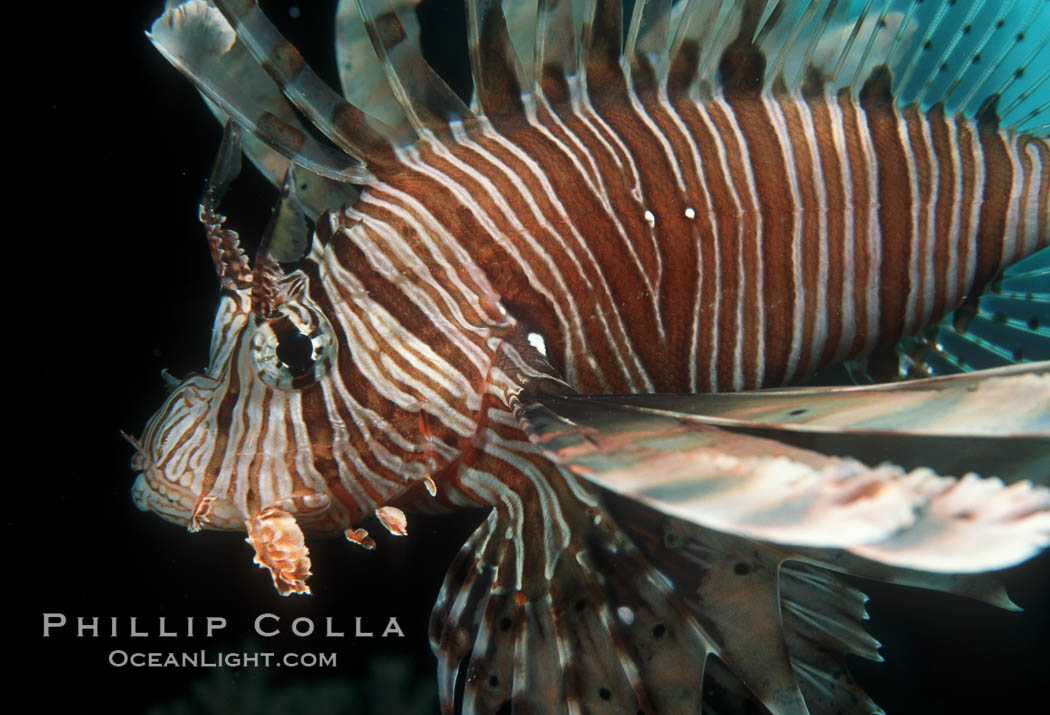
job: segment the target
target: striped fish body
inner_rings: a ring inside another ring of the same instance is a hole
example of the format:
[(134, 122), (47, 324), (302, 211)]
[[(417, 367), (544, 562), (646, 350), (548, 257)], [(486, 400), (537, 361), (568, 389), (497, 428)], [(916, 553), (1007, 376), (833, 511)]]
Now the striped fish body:
[(823, 366), (886, 348), (957, 307), (1006, 266), (1048, 244), (1048, 140), (1015, 135), (940, 111), (896, 110), (873, 84), (857, 102), (846, 93), (825, 95), (728, 93), (714, 98), (555, 104), (535, 108), (526, 121), (496, 117), (482, 129), (411, 151), (345, 214), (365, 232), (415, 236), (424, 250), (481, 271), (523, 329), (543, 337), (552, 366), (581, 392), (737, 390), (797, 381)]
[[(777, 713), (869, 711), (874, 707), (844, 669), (845, 654), (877, 658), (877, 645), (862, 629), (864, 597), (825, 568), (1010, 603), (992, 580), (969, 572), (1003, 567), (1027, 557), (1050, 537), (1046, 490), (861, 463), (689, 420), (684, 410), (637, 418), (587, 402), (569, 417), (546, 397), (593, 393), (735, 391), (796, 382), (827, 364), (885, 351), (978, 293), (1002, 268), (1050, 243), (1050, 145), (1045, 138), (1000, 129), (994, 98), (975, 113), (900, 102), (888, 68), (865, 60), (889, 20), (908, 26), (889, 3), (838, 28), (861, 48), (856, 83), (842, 87), (809, 66), (791, 87), (766, 59), (772, 36), (788, 49), (814, 57), (824, 30), (848, 2), (684, 2), (674, 43), (666, 41), (670, 2), (637, 2), (623, 55), (619, 2), (589, 2), (578, 27), (569, 2), (540, 1), (535, 24), (537, 59), (530, 76), (516, 65), (499, 2), (466, 3), (476, 98), (468, 110), (421, 59), (404, 3), (344, 3), (386, 71), (374, 105), (397, 101), (384, 129), (318, 81), (252, 2), (191, 0), (168, 11), (153, 27), (154, 44), (199, 87), (228, 130), (200, 212), (223, 288), (208, 369), (179, 383), (135, 445), (135, 503), (190, 528), (243, 529), (281, 594), (306, 592), (311, 567), (303, 531), (342, 531), (354, 544), (376, 546), (359, 523), (372, 514), (395, 535), (407, 532), (403, 509), (491, 508), (490, 516), (459, 552), (436, 602), (430, 633), (445, 712), (697, 712), (714, 684)], [(242, 149), (283, 190), (280, 207), (253, 266), (216, 208)], [(304, 214), (316, 220), (314, 234), (294, 273), (282, 271), (294, 229)], [(930, 396), (971, 416), (978, 387), (937, 384)], [(1047, 395), (1046, 375), (1008, 376), (1006, 395)], [(1019, 429), (1043, 429), (1047, 410), (1037, 407)], [(312, 139), (302, 116), (328, 136), (339, 151)]]

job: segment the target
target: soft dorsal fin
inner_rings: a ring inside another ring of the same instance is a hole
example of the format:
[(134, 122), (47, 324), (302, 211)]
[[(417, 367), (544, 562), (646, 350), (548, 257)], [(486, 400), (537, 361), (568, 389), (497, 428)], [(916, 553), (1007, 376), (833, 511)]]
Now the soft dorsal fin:
[[(1050, 102), (1036, 91), (1050, 82), (1050, 34), (1036, 30), (1050, 22), (1050, 4), (984, 0), (934, 3), (915, 0), (684, 0), (676, 5), (669, 24), (675, 37), (663, 52), (658, 48), (663, 29), (657, 30), (643, 52), (654, 66), (664, 64), (658, 75), (672, 95), (695, 89), (702, 95), (711, 90), (762, 92), (840, 92), (844, 89), (857, 98), (880, 65), (890, 71), (889, 102), (898, 107), (916, 104), (922, 111), (943, 102), (947, 113), (962, 112), (972, 118), (992, 94), (1001, 96), (998, 113), (1003, 128), (1044, 134), (1050, 127), (1045, 118)], [(666, 3), (637, 2), (624, 53), (629, 64), (637, 61), (644, 32)], [(600, 56), (592, 37), (586, 57), (592, 65)], [(615, 35), (591, 30), (591, 35), (602, 38)], [(590, 5), (599, 12), (605, 5), (597, 0)]]

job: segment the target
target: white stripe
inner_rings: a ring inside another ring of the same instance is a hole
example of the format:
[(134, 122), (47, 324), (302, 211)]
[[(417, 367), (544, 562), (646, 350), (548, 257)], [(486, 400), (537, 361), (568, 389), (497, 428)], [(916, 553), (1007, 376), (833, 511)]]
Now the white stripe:
[[(958, 128), (953, 118), (949, 117), (944, 120), (948, 128), (949, 154), (952, 159), (954, 178), (954, 183), (951, 210), (951, 222), (948, 235), (948, 265), (945, 277), (945, 308), (953, 306), (962, 298), (957, 289), (960, 267), (959, 268), (960, 242), (965, 241), (969, 242), (972, 235), (976, 234), (978, 226), (972, 221), (969, 226), (970, 236), (960, 236), (962, 213), (965, 207), (963, 195), (963, 183), (962, 156), (958, 139)], [(980, 206), (981, 202), (977, 198), (982, 185), (975, 183), (971, 205)], [(969, 251), (970, 262), (975, 265), (976, 255), (974, 250)], [(977, 145), (980, 141), (977, 134), (972, 134), (972, 142)]]
[(1024, 238), (1019, 234), (1022, 229), (1022, 205), (1025, 199), (1023, 195), (1024, 173), (1020, 159), (1016, 140), (1012, 140), (1001, 132), (999, 137), (1004, 141), (1005, 149), (1010, 161), (1012, 172), (1010, 194), (1006, 217), (1005, 231), (1002, 242), (1002, 250), (999, 265), (1001, 267), (1013, 262), (1018, 256), (1018, 245)]
[[(744, 287), (743, 282), (743, 227), (741, 203), (727, 161), (725, 149), (719, 133), (709, 117), (703, 104), (698, 102), (696, 108), (698, 115), (706, 126), (715, 144), (723, 179), (725, 182), (735, 207), (736, 229), (735, 238), (740, 256), (736, 272), (739, 296), (736, 307), (736, 333), (734, 337), (733, 360), (733, 383), (734, 389), (740, 390), (743, 382), (741, 371), (743, 332), (742, 304)], [(721, 278), (729, 278), (730, 266), (718, 270), (719, 284), (718, 288), (721, 293)], [(720, 335), (716, 325), (715, 340), (724, 341), (727, 336)]]
[[(473, 364), (477, 372), (484, 374), (490, 362), (490, 357), (470, 335), (485, 340), (491, 333), (490, 326), (473, 324), (462, 312), (459, 303), (450, 293), (445, 282), (435, 279), (430, 269), (404, 240), (399, 231), (388, 224), (365, 213), (368, 206), (378, 206), (402, 218), (415, 229), (422, 243), (432, 245), (421, 232), (422, 226), (398, 206), (380, 199), (371, 192), (355, 206), (355, 211), (368, 216), (348, 229), (344, 229), (342, 233), (367, 255), (383, 278), (394, 284), (429, 320), (432, 325)], [(442, 298), (442, 306), (436, 305), (431, 295), (421, 288), (423, 282)], [(474, 317), (477, 322), (490, 322), (485, 312), (480, 309)], [(421, 280), (415, 281), (407, 280), (402, 266), (407, 268)], [(401, 260), (401, 268), (389, 262), (393, 256)], [(469, 380), (464, 379), (465, 391), (470, 392)], [(460, 295), (468, 303), (471, 294)], [(373, 237), (383, 242), (371, 241)], [(438, 252), (433, 247), (431, 253)]]
[[(693, 358), (689, 363), (690, 389), (695, 391), (699, 388), (697, 370), (701, 314), (713, 327), (706, 390), (717, 390), (718, 338), (718, 324), (721, 293), (719, 285), (720, 280), (719, 255), (718, 249), (719, 237), (717, 222), (710, 194), (707, 188), (707, 180), (701, 154), (692, 134), (666, 95), (666, 85), (661, 85), (660, 100), (667, 113), (689, 145), (690, 153), (697, 172), (698, 183), (703, 197), (704, 207), (703, 213), (710, 225), (714, 259), (714, 264), (708, 268), (703, 265), (702, 234), (700, 229), (691, 230), (695, 242), (697, 255), (696, 274), (697, 286), (692, 325), (691, 352)], [(702, 303), (705, 276), (715, 280), (715, 301), (708, 314)], [(697, 213), (690, 207), (686, 212), (687, 218), (693, 219)], [(694, 103), (698, 104), (698, 100), (693, 97)]]
[(814, 208), (818, 215), (819, 238), (816, 294), (814, 307), (815, 315), (814, 327), (810, 347), (810, 357), (805, 369), (808, 374), (818, 368), (820, 358), (826, 345), (829, 328), (827, 293), (828, 289), (829, 271), (828, 267), (829, 257), (828, 199), (825, 185), (826, 179), (813, 124), (813, 109), (810, 102), (799, 96), (796, 102), (811, 160), (814, 170), (814, 184), (817, 204)]
[[(764, 230), (764, 216), (760, 210), (761, 203), (754, 177), (748, 145), (737, 122), (735, 113), (722, 95), (717, 95), (712, 102), (722, 108), (732, 130), (740, 150), (740, 157), (751, 201), (751, 209), (754, 213), (757, 225), (752, 241), (755, 247), (756, 259), (756, 269), (752, 277), (756, 284), (758, 300), (756, 305), (746, 306), (746, 289), (748, 274), (745, 268), (745, 259), (743, 229), (741, 221), (741, 248), (739, 265), (741, 290), (738, 296), (738, 316), (741, 321), (749, 306), (755, 313), (754, 321), (759, 328), (757, 332), (757, 345), (747, 347), (756, 353), (756, 386), (763, 385), (766, 358), (765, 354), (764, 313), (764, 271), (762, 251), (762, 241)], [(738, 327), (738, 339), (735, 357), (734, 388), (741, 391), (746, 385), (743, 374), (743, 352), (744, 346), (743, 321)], [(731, 181), (733, 176), (729, 174)]]
[(918, 326), (927, 325), (931, 320), (934, 303), (936, 299), (935, 260), (937, 233), (936, 218), (940, 179), (940, 165), (936, 155), (929, 121), (925, 113), (920, 112), (918, 116), (926, 149), (928, 165), (930, 169), (928, 196), (926, 203), (927, 223), (923, 230), (924, 234), (919, 240), (926, 245), (925, 259), (921, 264), (923, 289), (918, 320)]
[(855, 235), (855, 215), (857, 208), (854, 203), (852, 183), (853, 177), (845, 131), (844, 118), (836, 94), (830, 87), (825, 92), (825, 102), (829, 113), (831, 132), (835, 150), (840, 163), (843, 195), (843, 233), (838, 239), (842, 245), (843, 262), (841, 267), (843, 282), (843, 291), (840, 302), (842, 327), (839, 345), (833, 360), (841, 360), (847, 356), (857, 331), (856, 306), (854, 300), (856, 273), (856, 264), (854, 251)]
[(851, 106), (855, 114), (862, 152), (864, 157), (862, 162), (867, 175), (869, 194), (867, 198), (868, 223), (867, 240), (869, 263), (865, 286), (867, 298), (866, 335), (864, 351), (869, 352), (874, 346), (879, 334), (880, 305), (879, 301), (880, 271), (882, 261), (879, 212), (878, 162), (872, 138), (865, 114), (857, 104)]
[(1026, 198), (1025, 210), (1026, 222), (1026, 236), (1023, 237), (1024, 243), (1019, 258), (1028, 255), (1037, 249), (1039, 238), (1039, 228), (1040, 206), (1039, 202), (1041, 185), (1043, 178), (1043, 169), (1041, 156), (1032, 139), (1025, 147), (1025, 151), (1032, 164), (1032, 169), (1030, 181), (1029, 194)]
[[(981, 198), (985, 187), (986, 170), (983, 147), (978, 133), (975, 128), (970, 132), (973, 155), (974, 174), (973, 179), (973, 193), (967, 205), (970, 211), (969, 232), (965, 238), (967, 242), (969, 259), (966, 267), (965, 286), (972, 286), (976, 274), (978, 255), (977, 240), (982, 204)], [(955, 300), (961, 300), (963, 296), (959, 295)], [(960, 156), (957, 152), (954, 156)]]
[[(606, 340), (612, 349), (620, 369), (631, 390), (638, 390), (634, 377), (626, 365), (622, 352), (626, 351), (631, 358), (634, 369), (641, 375), (645, 391), (651, 392), (654, 388), (645, 366), (634, 349), (619, 309), (619, 301), (615, 299), (605, 277), (605, 273), (573, 220), (569, 215), (543, 170), (530, 156), (500, 134), (486, 121), (481, 125), (484, 135), (496, 142), (524, 163), (543, 188), (545, 194), (597, 277), (599, 286), (610, 307), (610, 312), (615, 320), (622, 350), (617, 348), (604, 309), (594, 312), (602, 325)], [(512, 181), (521, 194), (531, 198), (532, 193), (512, 168), (506, 166), (477, 143), (464, 136), (460, 140), (461, 144), (474, 150), (500, 169), (507, 178)], [(535, 201), (529, 200), (530, 213), (555, 239), (561, 238), (564, 232), (554, 227)], [(580, 277), (588, 287), (588, 295), (594, 291), (591, 281), (587, 277), (574, 251), (570, 250), (568, 242), (562, 242), (562, 247), (570, 258)], [(603, 203), (608, 204), (608, 198), (604, 197)]]
[(917, 318), (920, 308), (920, 244), (923, 240), (922, 229), (920, 225), (920, 209), (921, 197), (918, 183), (919, 177), (918, 165), (910, 138), (910, 132), (907, 119), (900, 112), (895, 112), (897, 135), (906, 161), (909, 184), (910, 229), (911, 235), (909, 247), (908, 280), (908, 287), (905, 306), (904, 329), (906, 333), (910, 333), (918, 327)]
[[(569, 328), (583, 339), (585, 337), (579, 308), (558, 268), (539, 242), (521, 223), (496, 186), (483, 175), (468, 164), (458, 159), (442, 145), (434, 145), (435, 153), (479, 184), (501, 215), (511, 224), (517, 235), (555, 280), (557, 294), (539, 280), (531, 266), (522, 256), (515, 241), (504, 235), (484, 207), (454, 178), (423, 162), (415, 161), (407, 167), (429, 177), (439, 185), (448, 189), (463, 206), (470, 209), (474, 217), (494, 240), (502, 248), (521, 266), (532, 288), (547, 298), (549, 303), (558, 314), (566, 329), (563, 333), (568, 341)], [(567, 325), (559, 310), (562, 304), (567, 305), (571, 318), (571, 325)], [(600, 382), (605, 383), (604, 375), (598, 370), (597, 377)], [(585, 353), (589, 353), (590, 349), (584, 342), (580, 349)], [(405, 154), (401, 158), (406, 161), (409, 157)]]
[[(402, 409), (410, 411), (418, 402), (417, 394), (425, 401), (425, 409), (464, 437), (473, 431), (474, 421), (471, 416), (453, 409), (433, 387), (441, 385), (454, 396), (468, 398), (475, 395), (472, 386), (461, 374), (434, 352), (432, 348), (398, 323), (383, 307), (368, 296), (356, 277), (333, 260), (328, 264), (336, 280), (323, 282), (335, 309), (335, 316), (345, 333), (349, 349), (353, 351), (355, 366), (378, 393)], [(398, 367), (388, 355), (392, 354), (407, 356), (413, 360), (415, 369), (430, 377), (428, 384)], [(385, 340), (383, 349), (360, 349), (370, 338), (366, 323)], [(346, 301), (344, 297), (333, 292), (339, 283), (352, 288), (352, 301)], [(401, 386), (410, 386), (414, 392), (406, 392)], [(455, 382), (450, 380), (454, 376), (460, 378)]]
[[(630, 193), (640, 207), (644, 207), (645, 203), (639, 174), (633, 155), (622, 142), (618, 136), (593, 107), (585, 91), (573, 96), (572, 108), (575, 116), (590, 127), (592, 131), (609, 153), (615, 158), (617, 154), (602, 137), (599, 127), (603, 130), (610, 140), (614, 142), (627, 160), (633, 186)], [(653, 239), (651, 247), (657, 261), (655, 278), (647, 274), (642, 265), (632, 242), (628, 240), (628, 250), (638, 266), (653, 306), (653, 315), (657, 317), (656, 326), (661, 339), (666, 338), (659, 309), (658, 295), (660, 276), (662, 269), (659, 247)], [(617, 164), (622, 165), (618, 160)]]

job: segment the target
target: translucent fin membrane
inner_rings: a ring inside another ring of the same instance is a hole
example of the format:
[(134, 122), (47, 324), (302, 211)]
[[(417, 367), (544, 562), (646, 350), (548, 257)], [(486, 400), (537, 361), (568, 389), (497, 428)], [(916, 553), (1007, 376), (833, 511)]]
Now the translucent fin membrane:
[[(961, 111), (972, 117), (987, 98), (998, 94), (1001, 126), (1021, 131), (1046, 132), (1047, 93), (1038, 91), (1050, 83), (1050, 35), (1041, 29), (1050, 24), (1050, 3), (1009, 0), (974, 0), (968, 3), (926, 2), (919, 0), (750, 0), (746, 2), (682, 0), (671, 17), (676, 30), (670, 46), (671, 57), (689, 47), (698, 52), (697, 81), (714, 86), (719, 59), (739, 33), (744, 17), (759, 17), (752, 40), (767, 59), (762, 86), (795, 89), (817, 78), (835, 88), (848, 87), (857, 93), (877, 65), (888, 65), (894, 77), (894, 95), (899, 104), (918, 102), (924, 110), (943, 102), (948, 112)], [(629, 51), (653, 22), (645, 2), (638, 5), (628, 32)], [(656, 43), (643, 46), (646, 52), (657, 52)]]
[(1006, 0), (977, 0), (972, 3), (918, 3), (910, 24), (914, 26), (895, 61), (894, 69), (901, 79), (895, 90), (901, 102), (917, 101), (925, 108), (944, 101), (947, 111), (962, 111), (971, 117), (989, 96), (1000, 95), (999, 110), (1002, 126), (1024, 132), (1045, 121), (1036, 121), (1047, 107), (1032, 91), (1047, 81), (1050, 70), (1050, 35), (1044, 31), (1050, 21), (1050, 3)]
[(351, 104), (325, 84), (307, 64), (301, 55), (278, 31), (253, 0), (215, 0), (217, 5), (253, 57), (279, 85), (283, 94), (327, 137), (348, 154), (367, 162), (383, 163), (390, 160), (390, 146), (380, 127), (371, 125), (359, 108)]
[[(414, 139), (415, 135), (400, 104), (395, 97), (387, 80), (383, 65), (379, 62), (370, 37), (362, 18), (357, 0), (340, 0), (336, 16), (336, 57), (341, 85), (344, 95), (350, 103), (362, 108), (365, 113), (378, 119), (392, 128), (395, 136), (402, 142)], [(393, 9), (400, 19), (406, 35), (418, 39), (420, 32), (419, 24), (414, 11), (420, 0), (400, 0)]]
[(472, 114), (455, 94), (424, 60), (419, 45), (419, 37), (407, 32), (400, 16), (412, 11), (411, 4), (382, 2), (378, 0), (360, 0), (358, 4), (368, 33), (385, 70), (388, 83), (410, 124), (419, 132), (430, 129), (440, 130), (450, 122), (470, 120)]
[(363, 181), (367, 175), (360, 161), (330, 148), (313, 139), (275, 83), (253, 58), (239, 36), (217, 9), (200, 0), (195, 0), (170, 9), (154, 23), (148, 36), (165, 58), (186, 75), (209, 101), (268, 146), (314, 173), (338, 181)]
[(500, 2), (496, 0), (476, 0), (467, 3), (467, 40), (475, 91), (474, 104), (488, 115), (522, 112), (521, 95), (528, 85), (512, 44)]
[(1044, 249), (1005, 270), (1000, 279), (992, 283), (976, 301), (969, 301), (954, 313), (927, 328), (918, 336), (901, 341), (897, 348), (902, 376), (941, 375), (1033, 361), (1050, 360), (1050, 249)]
[[(1006, 486), (998, 479), (979, 479), (973, 472), (958, 479), (938, 476), (930, 468), (902, 469), (883, 460), (894, 460), (894, 421), (926, 433), (989, 436), (988, 449), (1002, 448), (1002, 440), (1027, 436), (1044, 442), (1049, 434), (1044, 406), (1050, 401), (1050, 362), (1026, 372), (899, 383), (879, 388), (875, 394), (845, 392), (831, 399), (839, 404), (826, 415), (839, 428), (864, 433), (883, 451), (872, 468), (855, 459), (831, 457), (779, 441), (781, 434), (775, 431), (772, 439), (740, 429), (741, 420), (722, 421), (703, 416), (707, 400), (729, 399), (718, 395), (683, 396), (667, 409), (641, 407), (641, 403), (661, 400), (661, 396), (543, 397), (515, 409), (529, 437), (554, 459), (591, 482), (672, 516), (701, 526), (759, 540), (823, 548), (834, 547), (889, 565), (947, 573), (975, 572), (1003, 568), (1030, 557), (1050, 541), (1050, 492), (1025, 481)], [(1019, 429), (997, 434), (999, 419), (1027, 399), (1032, 413)], [(812, 410), (823, 412), (823, 396), (808, 402), (806, 394), (786, 392), (788, 403), (797, 400), (787, 419)], [(892, 417), (878, 416), (883, 398), (898, 401)], [(790, 430), (792, 426), (778, 423), (775, 429)]]

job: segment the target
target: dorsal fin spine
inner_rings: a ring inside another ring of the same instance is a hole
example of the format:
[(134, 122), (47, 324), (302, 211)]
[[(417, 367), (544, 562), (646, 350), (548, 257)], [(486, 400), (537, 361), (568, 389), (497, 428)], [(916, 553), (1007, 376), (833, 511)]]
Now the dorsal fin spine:
[(622, 85), (623, 75), (621, 67), (622, 49), (622, 5), (620, 0), (587, 0), (583, 30), (582, 53), (584, 61), (586, 84), (587, 90), (598, 89), (602, 95), (617, 85)]
[(727, 45), (727, 40), (733, 28), (733, 24), (730, 20), (732, 15), (732, 7), (728, 7), (725, 14), (720, 13), (716, 21), (713, 26), (715, 31), (711, 38), (709, 48), (701, 47), (701, 58), (697, 73), (699, 78), (703, 79), (711, 76), (712, 62), (718, 62), (720, 55), (716, 50)]
[(866, 0), (865, 4), (855, 22), (848, 38), (846, 42), (841, 50), (830, 74), (829, 81), (833, 84), (837, 82), (839, 75), (846, 60), (849, 55), (870, 12), (874, 0)]
[(624, 48), (624, 55), (627, 60), (639, 53), (643, 53), (654, 59), (655, 55), (666, 56), (672, 0), (636, 0)]
[(798, 68), (798, 84), (804, 84), (807, 78), (808, 73), (813, 69), (812, 60), (815, 51), (820, 39), (827, 30), (833, 17), (840, 7), (840, 0), (831, 0), (825, 9), (816, 31), (812, 32), (807, 46), (803, 54), (801, 63)]
[[(716, 27), (718, 19), (722, 13), (724, 0), (712, 0), (700, 7), (701, 0), (689, 0), (673, 38), (669, 53), (669, 65), (695, 66), (694, 72), (699, 70), (703, 63), (705, 46), (712, 29)], [(689, 80), (694, 82), (696, 74)], [(680, 84), (685, 85), (684, 80), (680, 80)]]
[[(903, 45), (903, 40), (910, 26), (921, 3), (913, 1), (909, 6), (906, 14), (897, 28), (891, 45), (886, 54), (885, 59), (881, 60), (879, 64), (887, 68), (894, 67), (896, 55)], [(877, 30), (872, 33), (872, 38), (877, 37)], [(898, 92), (901, 85), (896, 85)], [(893, 86), (889, 91), (893, 92)]]
[(392, 158), (392, 145), (369, 125), (360, 110), (347, 102), (324, 83), (307, 65), (299, 53), (281, 35), (265, 16), (254, 0), (216, 0), (217, 7), (224, 14), (254, 58), (266, 69), (280, 86), (286, 97), (308, 117), (329, 138), (348, 153), (372, 164), (387, 164)]
[(391, 9), (377, 15), (373, 7), (374, 0), (356, 0), (363, 20), (377, 54), (383, 63), (387, 78), (395, 97), (401, 105), (409, 121), (421, 137), (429, 136), (428, 132), (444, 130), (451, 121), (469, 121), (474, 117), (471, 112), (422, 57), (417, 37), (408, 37), (395, 10)]
[(275, 186), (281, 184), (290, 159), (308, 170), (302, 179), (309, 185), (307, 202), (315, 216), (319, 205), (339, 205), (352, 190), (347, 182), (368, 183), (371, 175), (361, 161), (312, 137), (272, 76), (258, 63), (222, 13), (217, 8), (200, 0), (171, 7), (153, 23), (147, 36), (162, 55), (194, 84), (212, 113), (223, 125), (231, 118), (246, 131), (240, 146)]
[(879, 28), (886, 27), (886, 19), (892, 4), (892, 0), (885, 0), (877, 21), (876, 21), (869, 34), (863, 52), (859, 61), (853, 77), (849, 85), (855, 93), (862, 84), (865, 78), (864, 71), (876, 39), (879, 33)]
[(522, 67), (510, 39), (500, 0), (467, 0), (467, 35), (471, 69), (474, 80), (475, 97), (483, 111), (488, 115), (512, 112), (522, 113), (521, 95), (526, 89)]
[(576, 33), (571, 0), (539, 0), (537, 12), (535, 35), (534, 66), (534, 80), (537, 88), (549, 97), (556, 95), (555, 89), (564, 90), (566, 81), (577, 74), (578, 63)]
[[(772, 82), (777, 78), (782, 76), (785, 63), (806, 26), (811, 22), (820, 8), (827, 0), (809, 0), (806, 7), (800, 16), (794, 23), (786, 40), (768, 66), (766, 72), (765, 86), (770, 87)], [(830, 4), (834, 6), (835, 0)], [(815, 36), (820, 34), (815, 32)]]

